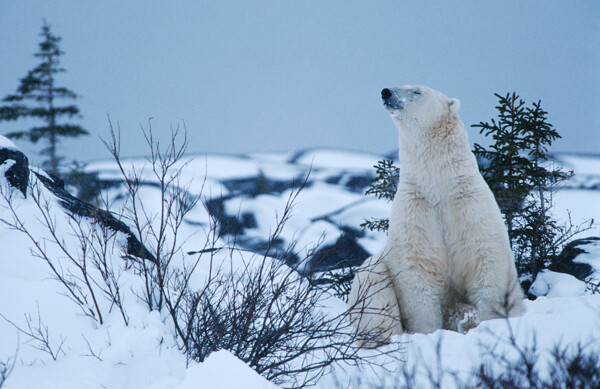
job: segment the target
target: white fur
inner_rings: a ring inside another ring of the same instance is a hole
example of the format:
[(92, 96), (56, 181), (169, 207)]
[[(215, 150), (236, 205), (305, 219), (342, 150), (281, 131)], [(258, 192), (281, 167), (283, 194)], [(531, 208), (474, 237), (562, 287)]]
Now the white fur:
[[(368, 259), (355, 278), (349, 300), (349, 305), (355, 325), (362, 331), (378, 330), (384, 338), (403, 331), (428, 333), (444, 327), (445, 318), (451, 316), (458, 305), (470, 305), (480, 320), (517, 315), (523, 312), (522, 296), (504, 222), (493, 195), (480, 174), (476, 160), (471, 151), (464, 126), (458, 115), (460, 103), (457, 99), (450, 99), (439, 92), (424, 86), (405, 86), (394, 90), (401, 95), (417, 88), (421, 91), (416, 102), (401, 98), (403, 108), (396, 110), (388, 108), (399, 133), (399, 154), (401, 171), (397, 194), (393, 201), (388, 240), (385, 248), (378, 254)], [(371, 309), (368, 313), (361, 309), (364, 305)], [(371, 285), (385, 286), (375, 288)]]

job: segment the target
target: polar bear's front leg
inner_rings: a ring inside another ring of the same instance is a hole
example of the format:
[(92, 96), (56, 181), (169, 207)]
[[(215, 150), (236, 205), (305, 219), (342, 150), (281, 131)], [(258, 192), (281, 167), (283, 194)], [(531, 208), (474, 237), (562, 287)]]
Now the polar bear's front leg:
[[(457, 282), (464, 288), (468, 302), (476, 307), (481, 320), (511, 317), (524, 313), (523, 296), (514, 264), (510, 247), (507, 238), (499, 233), (500, 238), (489, 237), (485, 239), (471, 242), (467, 241), (463, 247), (470, 248), (463, 250), (462, 255), (469, 260), (454, 260), (455, 268), (460, 268), (459, 263), (463, 263), (458, 275)], [(502, 230), (505, 225), (501, 224), (496, 230)]]
[(421, 333), (431, 333), (443, 327), (443, 315), (441, 307), (441, 298), (442, 284), (428, 277), (423, 277), (422, 271), (416, 266), (403, 271), (396, 279), (395, 284), (395, 289), (399, 291), (399, 303), (406, 327), (406, 331)]
[(402, 334), (403, 330), (400, 318), (400, 312), (392, 278), (388, 268), (381, 258), (381, 254), (367, 259), (355, 276), (348, 302), (350, 317), (354, 326), (358, 331), (359, 346), (371, 348), (388, 342), (393, 334)]
[(476, 307), (481, 320), (487, 320), (497, 318), (504, 318), (518, 316), (524, 313), (523, 296), (518, 281), (516, 277), (495, 277), (504, 278), (504, 282), (492, 281), (484, 278), (476, 285), (471, 288), (468, 298)]
[(447, 273), (447, 262), (444, 248), (442, 228), (434, 210), (434, 206), (414, 182), (407, 179), (399, 183), (398, 191), (394, 200), (390, 222), (389, 244), (391, 248), (389, 258), (384, 259), (395, 275), (395, 289), (397, 293), (402, 317), (409, 332), (429, 333), (441, 328), (443, 324), (442, 301), (444, 294), (444, 278)]

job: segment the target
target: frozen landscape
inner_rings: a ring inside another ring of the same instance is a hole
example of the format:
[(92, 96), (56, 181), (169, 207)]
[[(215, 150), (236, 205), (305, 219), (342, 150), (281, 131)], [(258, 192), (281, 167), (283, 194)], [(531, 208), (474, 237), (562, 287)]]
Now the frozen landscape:
[[(81, 232), (97, 231), (101, 213), (68, 218), (69, 211), (82, 206), (59, 190), (53, 190), (44, 185), (45, 174), (31, 166), (26, 197), (15, 183), (15, 146), (1, 137), (4, 159), (0, 160), (2, 192), (0, 218), (30, 234), (3, 224), (0, 228), (1, 261), (0, 266), (0, 371), (6, 374), (2, 389), (49, 387), (54, 388), (278, 388), (228, 350), (214, 351), (201, 363), (186, 358), (167, 310), (151, 311), (144, 301), (144, 284), (131, 257), (136, 246), (125, 227), (114, 227), (103, 248), (106, 265), (115, 271), (108, 282), (94, 269), (90, 270), (98, 301), (77, 303), (74, 296), (92, 297), (90, 290), (69, 291), (66, 285), (84, 285), (80, 270), (60, 246), (76, 254), (96, 246), (80, 239)], [(180, 170), (176, 186), (191, 205), (178, 227), (178, 255), (173, 259), (174, 267), (184, 270), (193, 258), (200, 258), (190, 284), (200, 289), (209, 278), (214, 264), (226, 273), (282, 261), (297, 270), (294, 277), (321, 273), (358, 264), (384, 246), (386, 233), (361, 230), (360, 224), (366, 219), (388, 217), (390, 204), (364, 194), (373, 176), (376, 162), (390, 156), (331, 149), (315, 149), (291, 152), (238, 155), (213, 154), (185, 156), (174, 167)], [(518, 349), (537, 348), (542, 374), (555, 346), (562, 346), (572, 353), (579, 346), (600, 351), (600, 294), (592, 292), (600, 279), (600, 244), (594, 241), (579, 247), (585, 250), (575, 261), (591, 264), (594, 272), (587, 283), (567, 274), (543, 271), (529, 290), (538, 299), (526, 302), (527, 313), (522, 317), (487, 321), (465, 334), (442, 330), (429, 335), (409, 334), (395, 337), (392, 344), (382, 347), (379, 353), (368, 350), (361, 351), (366, 363), (338, 363), (314, 384), (320, 388), (373, 387), (394, 387), (408, 373), (421, 388), (438, 381), (444, 388), (453, 388), (457, 379), (465, 381), (492, 354), (518, 359)], [(555, 161), (576, 174), (554, 197), (555, 218), (565, 221), (600, 220), (600, 155), (554, 154)], [(95, 173), (102, 184), (99, 207), (108, 209), (136, 234), (126, 211), (131, 207), (120, 167), (109, 158), (86, 165), (86, 173)], [(153, 227), (162, 204), (160, 182), (147, 159), (122, 159), (123, 173), (140, 177), (137, 205)], [(328, 293), (322, 294), (318, 309), (335, 316), (344, 310), (345, 302)], [(120, 306), (101, 292), (109, 285), (120, 287)], [(276, 240), (270, 239), (287, 210), (289, 214)], [(600, 235), (597, 224), (577, 238)], [(153, 240), (142, 241), (152, 254)], [(173, 243), (173, 238), (167, 230), (165, 243)], [(279, 387), (294, 386), (284, 379)], [(65, 188), (78, 197), (77, 188)], [(91, 313), (81, 307), (99, 307)], [(210, 253), (210, 263), (201, 259)]]

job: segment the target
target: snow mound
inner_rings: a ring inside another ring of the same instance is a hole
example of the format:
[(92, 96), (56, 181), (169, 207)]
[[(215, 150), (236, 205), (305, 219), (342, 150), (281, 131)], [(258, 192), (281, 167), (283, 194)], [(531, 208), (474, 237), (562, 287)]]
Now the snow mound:
[[(81, 309), (65, 296), (64, 286), (57, 281), (44, 260), (31, 254), (32, 241), (26, 236), (1, 224), (0, 245), (4, 249), (0, 264), (0, 341), (0, 362), (12, 360), (17, 362), (3, 389), (48, 387), (69, 388), (107, 387), (116, 389), (149, 388), (189, 389), (198, 387), (217, 388), (276, 388), (227, 350), (216, 351), (200, 363), (188, 361), (174, 339), (174, 326), (165, 312), (149, 312), (139, 295), (144, 285), (123, 259), (126, 235), (118, 232), (111, 241), (110, 260), (118, 273), (129, 321), (126, 326), (117, 308), (110, 309), (102, 324), (82, 314)], [(359, 225), (366, 219), (388, 217), (390, 203), (363, 196), (379, 156), (335, 150), (320, 149), (300, 152), (266, 153), (237, 156), (216, 155), (194, 156), (182, 162), (182, 188), (189, 197), (200, 194), (202, 198), (190, 211), (181, 226), (182, 253), (199, 252), (207, 248), (212, 261), (199, 260), (196, 272), (189, 282), (192, 288), (202, 288), (213, 268), (229, 272), (257, 269), (261, 263), (282, 263), (246, 247), (230, 250), (233, 244), (267, 239), (281, 216), (291, 191), (286, 185), (313, 168), (306, 187), (300, 194), (280, 238), (284, 245), (296, 241), (296, 255), (306, 258), (319, 241), (324, 248), (335, 246), (349, 258), (344, 250), (348, 241), (356, 243), (363, 258), (382, 249), (387, 238), (384, 232), (361, 231)], [(527, 311), (522, 317), (486, 321), (464, 334), (441, 330), (431, 334), (403, 334), (387, 347), (392, 358), (378, 361), (392, 370), (415, 369), (418, 387), (429, 387), (428, 373), (436, 370), (438, 361), (443, 370), (453, 371), (463, 378), (477, 367), (491, 348), (512, 358), (514, 351), (505, 342), (513, 333), (519, 346), (529, 346), (535, 341), (546, 359), (558, 341), (564, 344), (591, 343), (595, 348), (600, 335), (600, 295), (587, 295), (586, 284), (567, 274), (542, 271), (529, 290), (539, 299), (526, 302)], [(600, 171), (600, 159), (589, 157), (566, 157), (561, 160), (586, 177), (578, 187), (566, 187), (554, 197), (555, 216), (564, 221), (571, 217), (574, 223), (587, 218), (600, 219), (600, 193), (592, 184), (593, 175)], [(338, 366), (316, 385), (320, 388), (345, 387), (358, 381), (366, 385), (381, 385), (385, 373), (373, 366)], [(31, 196), (12, 196), (13, 205), (25, 224), (54, 257), (61, 257), (60, 251), (41, 224), (39, 211)], [(125, 191), (118, 183), (120, 175), (114, 163), (100, 161), (86, 167), (86, 171), (97, 171), (107, 184), (103, 193), (115, 215), (126, 206)], [(138, 199), (150, 213), (161, 206), (160, 190), (146, 159), (140, 158), (126, 160), (126, 168), (143, 174)], [(239, 221), (238, 241), (225, 234), (207, 246), (203, 246), (210, 231), (210, 199), (218, 196), (225, 217), (218, 222)], [(50, 207), (58, 233), (69, 247), (78, 244), (68, 216), (56, 195), (39, 185)], [(48, 329), (50, 346), (56, 355), (37, 349), (38, 344), (15, 328), (27, 329), (28, 322)], [(591, 264), (598, 277), (600, 270), (600, 243), (593, 242), (574, 261)], [(331, 296), (322, 308), (335, 315), (346, 308), (342, 301)], [(255, 185), (257, 179), (265, 179), (267, 191), (249, 193), (239, 188)], [(10, 210), (4, 206), (0, 208), (0, 217), (11, 220)], [(0, 136), (0, 146), (12, 150), (13, 143)], [(88, 230), (97, 227), (84, 217), (80, 224)], [(61, 271), (73, 273), (74, 267), (62, 261)], [(330, 259), (329, 251), (321, 251), (315, 258)], [(443, 378), (444, 388), (454, 388), (451, 379)], [(174, 266), (182, 267), (186, 254), (174, 261)], [(5, 173), (13, 167), (12, 159), (6, 159)], [(4, 191), (8, 177), (0, 173)], [(30, 174), (33, 185), (40, 182), (35, 174)], [(598, 235), (596, 226), (585, 234)]]
[(265, 389), (274, 389), (278, 387), (253, 371), (250, 367), (226, 350), (221, 350), (210, 355), (203, 363), (195, 365), (189, 368), (183, 382), (176, 387), (179, 389), (195, 389), (199, 387), (219, 389), (237, 389), (242, 388)]
[(11, 140), (4, 136), (0, 135), (0, 149), (5, 148), (3, 149), (20, 150)]
[(555, 272), (547, 270), (542, 270), (537, 276), (529, 290), (530, 293), (536, 296), (559, 297), (566, 297), (581, 296), (585, 294), (586, 288), (586, 283), (569, 274)]

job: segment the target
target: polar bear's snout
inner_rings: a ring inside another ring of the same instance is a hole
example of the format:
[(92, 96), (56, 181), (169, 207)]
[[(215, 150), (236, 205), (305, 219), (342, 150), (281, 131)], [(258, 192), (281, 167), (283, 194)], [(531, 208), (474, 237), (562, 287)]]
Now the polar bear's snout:
[(388, 111), (396, 111), (404, 109), (405, 107), (406, 98), (394, 90), (389, 89), (385, 87), (381, 92), (382, 99), (385, 107)]

